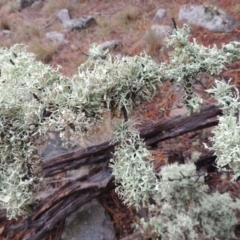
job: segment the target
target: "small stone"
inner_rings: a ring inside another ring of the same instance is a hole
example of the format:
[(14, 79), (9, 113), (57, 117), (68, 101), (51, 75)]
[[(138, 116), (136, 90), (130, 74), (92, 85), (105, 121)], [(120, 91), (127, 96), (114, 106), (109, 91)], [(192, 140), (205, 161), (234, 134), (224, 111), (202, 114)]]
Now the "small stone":
[(43, 2), (41, 1), (35, 1), (31, 6), (31, 8), (36, 8), (34, 9), (41, 8), (43, 6)]
[(68, 43), (67, 39), (66, 41), (65, 38), (64, 34), (59, 32), (53, 31), (51, 32), (46, 33), (46, 38), (53, 42), (66, 43)]
[(0, 36), (7, 35), (11, 34), (12, 32), (12, 31), (4, 29), (5, 30), (1, 30), (0, 32)]
[(17, 0), (18, 3), (20, 3), (21, 8), (25, 8), (31, 6), (33, 3), (39, 1), (37, 0)]
[(71, 20), (69, 14), (68, 10), (66, 9), (62, 9), (58, 12), (57, 16), (63, 24), (66, 22)]
[(160, 22), (163, 18), (165, 16), (166, 10), (164, 9), (159, 9), (155, 15), (152, 21), (155, 22)]
[(89, 27), (91, 25), (96, 23), (96, 20), (91, 16), (82, 16), (84, 17), (72, 19), (63, 23), (65, 30), (69, 31), (75, 29), (79, 30)]
[(61, 238), (63, 240), (72, 240), (77, 239), (92, 240), (107, 239), (111, 239), (116, 240), (115, 231), (111, 221), (110, 217), (106, 211), (98, 201), (95, 199), (90, 202), (85, 204), (78, 210), (73, 213), (67, 218), (66, 222), (67, 222), (62, 233)]
[(152, 25), (151, 28), (152, 31), (157, 35), (161, 37), (163, 37), (167, 36), (167, 35), (172, 33), (173, 28), (171, 26), (163, 25)]
[(123, 46), (121, 42), (116, 40), (108, 40), (110, 41), (106, 41), (99, 45), (103, 50), (109, 49), (110, 50), (121, 50)]
[(57, 17), (59, 18), (63, 25), (65, 30), (68, 31), (74, 30), (75, 29), (80, 30), (88, 27), (92, 25), (92, 24), (96, 24), (96, 19), (95, 21), (94, 17), (88, 15), (84, 16), (83, 16), (79, 18), (70, 19), (69, 13), (67, 9), (62, 9), (58, 12)]
[(205, 28), (213, 32), (231, 32), (234, 30), (234, 26), (239, 28), (239, 22), (235, 21), (232, 17), (228, 15), (223, 11), (217, 8), (212, 6), (196, 5), (183, 5), (180, 9), (178, 17), (179, 21), (184, 21), (190, 24), (194, 24)]

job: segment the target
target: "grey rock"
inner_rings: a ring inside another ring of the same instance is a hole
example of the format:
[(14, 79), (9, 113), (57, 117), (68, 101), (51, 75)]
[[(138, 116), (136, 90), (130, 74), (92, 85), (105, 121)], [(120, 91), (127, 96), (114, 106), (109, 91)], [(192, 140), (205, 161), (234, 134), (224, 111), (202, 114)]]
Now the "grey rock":
[(0, 32), (0, 36), (7, 35), (11, 34), (12, 32), (12, 31), (4, 29), (5, 30), (1, 30)]
[(180, 21), (184, 21), (190, 24), (194, 24), (205, 28), (213, 32), (232, 32), (234, 29), (234, 27), (239, 27), (240, 23), (236, 21), (230, 16), (228, 15), (223, 11), (217, 8), (212, 6), (196, 5), (184, 5), (180, 8), (178, 18)]
[(119, 53), (114, 56), (119, 60), (123, 59), (121, 58), (128, 56), (122, 53)]
[(63, 24), (63, 25), (65, 29), (65, 30), (69, 31), (75, 29), (79, 30), (89, 27), (91, 25), (96, 23), (95, 19), (91, 16), (81, 16), (83, 17), (79, 18), (72, 19), (64, 23)]
[(102, 205), (95, 199), (81, 207), (78, 211), (70, 215), (67, 219), (67, 223), (63, 231), (61, 238), (63, 240), (93, 240), (108, 239), (115, 240), (116, 238), (114, 229), (109, 216), (105, 210)]
[(160, 22), (163, 18), (165, 16), (166, 10), (164, 9), (159, 9), (155, 15), (152, 21), (158, 23), (156, 22)]
[(41, 1), (35, 1), (31, 6), (31, 7), (36, 9), (42, 7), (43, 6), (43, 2)]
[(64, 34), (59, 32), (53, 31), (46, 33), (46, 38), (53, 42), (66, 43), (68, 43), (67, 39), (66, 41), (65, 38)]
[(67, 9), (62, 9), (58, 12), (57, 16), (60, 20), (62, 22), (63, 26), (66, 31), (70, 31), (74, 29), (81, 30), (81, 29), (89, 27), (91, 25), (96, 23), (96, 20), (91, 16), (86, 15), (79, 18), (70, 19), (69, 13)]
[(123, 46), (121, 42), (116, 40), (108, 40), (110, 41), (106, 41), (99, 45), (103, 50), (109, 49), (110, 50), (121, 50)]
[(152, 24), (151, 29), (156, 35), (160, 37), (164, 37), (167, 36), (167, 35), (172, 33), (173, 29), (171, 26), (163, 25), (153, 25)]
[(61, 9), (57, 14), (57, 16), (63, 24), (68, 21), (70, 21), (70, 18), (69, 13), (67, 9)]
[(17, 0), (17, 3), (19, 3), (21, 8), (25, 8), (31, 6), (33, 3), (39, 1), (37, 0)]
[(183, 88), (180, 88), (176, 89), (175, 93), (177, 97), (171, 108), (169, 115), (171, 117), (173, 117), (181, 115), (186, 115), (188, 112), (187, 107), (183, 104), (181, 100), (183, 97), (185, 93), (184, 89)]

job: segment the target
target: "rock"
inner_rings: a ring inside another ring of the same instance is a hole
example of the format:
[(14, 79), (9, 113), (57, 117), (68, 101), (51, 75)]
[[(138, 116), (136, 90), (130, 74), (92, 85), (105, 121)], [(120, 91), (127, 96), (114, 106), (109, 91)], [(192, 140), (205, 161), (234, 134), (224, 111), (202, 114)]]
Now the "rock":
[(68, 10), (66, 9), (61, 9), (57, 14), (57, 16), (63, 24), (66, 22), (71, 20), (69, 14)]
[(165, 9), (159, 9), (155, 15), (152, 21), (156, 23), (161, 21), (165, 15), (166, 11)]
[(9, 30), (4, 30), (6, 29), (0, 31), (0, 36), (7, 35), (11, 34), (13, 32)]
[(110, 41), (106, 41), (99, 45), (103, 50), (109, 49), (110, 50), (121, 50), (123, 46), (121, 42), (116, 40), (108, 40)]
[(46, 38), (53, 42), (66, 43), (67, 45), (68, 41), (64, 39), (66, 38), (65, 37), (64, 34), (59, 32), (54, 31), (46, 33)]
[(96, 23), (95, 19), (91, 16), (83, 16), (80, 18), (71, 19), (71, 20), (66, 22), (63, 24), (65, 29), (68, 31), (75, 29), (79, 30), (89, 27), (91, 25)]
[(17, 0), (18, 3), (20, 3), (20, 7), (23, 8), (25, 8), (31, 6), (34, 2), (38, 2), (38, 0)]
[(30, 6), (33, 8), (38, 9), (36, 8), (41, 8), (43, 6), (43, 2), (41, 1), (36, 1)]
[(167, 35), (172, 33), (173, 28), (171, 26), (163, 25), (153, 25), (152, 24), (151, 29), (154, 33), (155, 34), (160, 37), (162, 38), (163, 37), (167, 36)]
[(196, 5), (183, 5), (180, 9), (179, 13), (178, 18), (181, 21), (185, 21), (190, 24), (194, 24), (205, 28), (213, 32), (233, 32), (234, 28), (235, 27), (239, 28), (240, 27), (240, 23), (236, 21), (230, 16), (228, 15), (223, 11), (212, 6)]
[(171, 108), (171, 110), (169, 114), (169, 117), (173, 117), (181, 115), (187, 115), (188, 113), (187, 107), (183, 104), (181, 100), (184, 96), (185, 92), (184, 89), (178, 89), (177, 87), (175, 94), (177, 95), (176, 99), (173, 104)]
[(80, 30), (88, 27), (93, 24), (96, 24), (96, 19), (95, 21), (94, 17), (88, 15), (84, 16), (83, 16), (79, 18), (70, 19), (70, 17), (67, 9), (63, 9), (58, 12), (57, 16), (61, 21), (65, 30), (68, 31), (70, 31), (74, 29)]
[(122, 58), (127, 56), (128, 55), (121, 53), (119, 53), (115, 55), (116, 59), (121, 60)]
[(67, 223), (63, 231), (61, 238), (63, 240), (75, 240), (79, 239), (90, 240), (110, 239), (115, 240), (116, 238), (114, 229), (109, 216), (105, 210), (99, 202), (95, 199), (81, 207), (79, 210), (69, 216), (66, 221)]

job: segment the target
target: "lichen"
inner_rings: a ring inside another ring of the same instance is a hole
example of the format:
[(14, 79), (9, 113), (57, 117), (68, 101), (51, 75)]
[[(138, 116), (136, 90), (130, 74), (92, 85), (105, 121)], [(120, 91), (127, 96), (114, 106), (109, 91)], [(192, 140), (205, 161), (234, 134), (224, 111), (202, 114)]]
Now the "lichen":
[(19, 216), (31, 214), (31, 209), (30, 205), (36, 201), (35, 195), (41, 176), (41, 157), (38, 153), (34, 142), (40, 135), (44, 139), (45, 135), (41, 130), (42, 113), (44, 110), (43, 104), (40, 104), (34, 96), (39, 96), (44, 90), (45, 84), (52, 82), (57, 78), (57, 73), (48, 67), (39, 62), (34, 62), (34, 56), (26, 52), (24, 48), (18, 44), (9, 49), (0, 48), (0, 69), (1, 73), (0, 82), (0, 153), (1, 156), (0, 161), (0, 202), (1, 208), (7, 209), (7, 217), (11, 219)]
[(153, 168), (153, 164), (151, 163), (152, 157), (150, 153), (141, 139), (138, 131), (134, 129), (126, 123), (122, 123), (115, 126), (114, 137), (113, 136), (114, 141), (120, 141), (120, 144), (115, 148), (114, 159), (112, 159), (110, 165), (113, 169), (113, 174), (115, 177), (115, 182), (117, 186), (115, 190), (123, 200), (123, 202), (129, 206), (133, 206), (139, 209), (145, 206), (150, 198), (159, 194), (158, 191), (157, 179), (154, 173)]
[(135, 107), (140, 105), (143, 101), (150, 100), (156, 92), (156, 86), (161, 84), (158, 65), (148, 56), (144, 54), (133, 57), (125, 57), (120, 60), (110, 55), (107, 51), (103, 51), (97, 46), (93, 46), (89, 52), (89, 59), (79, 67), (78, 75), (68, 78), (61, 75), (58, 70), (35, 60), (33, 54), (27, 52), (23, 45), (15, 45), (9, 49), (5, 48), (0, 48), (0, 67), (1, 71), (0, 82), (0, 148), (1, 158), (0, 177), (1, 181), (0, 190), (0, 200), (1, 208), (6, 209), (8, 218), (26, 215), (30, 213), (32, 203), (36, 202), (36, 196), (37, 188), (41, 179), (41, 156), (37, 150), (37, 146), (47, 139), (49, 130), (59, 132), (62, 144), (65, 148), (80, 143), (84, 144), (84, 140), (92, 135), (94, 126), (101, 123), (105, 113), (110, 111), (112, 115), (128, 117)]
[(161, 73), (162, 81), (167, 80), (178, 83), (182, 85), (185, 91), (185, 95), (183, 98), (183, 103), (185, 103), (188, 109), (190, 114), (198, 110), (202, 102), (202, 100), (195, 97), (193, 93), (192, 86), (193, 81), (195, 78), (203, 73), (206, 73), (212, 75), (217, 75), (221, 73), (221, 71), (225, 69), (227, 65), (231, 63), (240, 59), (240, 53), (239, 42), (234, 41), (227, 44), (223, 44), (220, 49), (215, 45), (206, 47), (198, 44), (196, 39), (189, 41), (190, 28), (188, 25), (184, 25), (182, 29), (174, 29), (173, 33), (168, 37), (167, 42), (168, 46), (173, 48), (169, 55), (169, 61), (165, 62), (160, 65), (161, 69)]
[(210, 89), (206, 91), (211, 94), (217, 101), (217, 103), (222, 110), (223, 116), (218, 116), (219, 124), (212, 130), (213, 136), (211, 138), (212, 146), (206, 148), (214, 151), (217, 156), (216, 164), (220, 168), (224, 168), (229, 164), (234, 172), (234, 179), (236, 180), (240, 175), (240, 166), (239, 162), (240, 158), (240, 131), (239, 118), (240, 114), (239, 109), (240, 106), (238, 89), (228, 83), (221, 81), (216, 80), (215, 85)]
[[(239, 208), (239, 201), (234, 202), (228, 194), (207, 194), (208, 188), (204, 183), (204, 176), (197, 172), (194, 165), (190, 163), (179, 165), (175, 164), (163, 167), (159, 173), (154, 172), (152, 155), (141, 139), (138, 131), (131, 126), (130, 121), (133, 110), (144, 102), (151, 100), (156, 92), (157, 87), (167, 80), (174, 82), (183, 83), (186, 94), (183, 100), (191, 113), (199, 109), (201, 100), (194, 98), (192, 88), (192, 80), (198, 75), (205, 72), (212, 75), (218, 74), (231, 62), (240, 59), (239, 43), (234, 42), (224, 45), (219, 50), (216, 46), (210, 47), (199, 46), (194, 38), (192, 42), (188, 40), (189, 27), (185, 25), (182, 29), (174, 30), (169, 39), (169, 43), (174, 49), (170, 54), (169, 61), (158, 65), (146, 54), (132, 57), (128, 56), (119, 59), (104, 51), (98, 46), (94, 46), (88, 51), (89, 59), (79, 67), (78, 74), (70, 78), (62, 76), (57, 70), (34, 60), (34, 56), (26, 51), (22, 45), (16, 45), (9, 49), (0, 48), (0, 124), (1, 128), (0, 137), (0, 200), (1, 208), (6, 209), (8, 218), (14, 218), (30, 214), (36, 199), (37, 189), (42, 178), (41, 173), (41, 157), (36, 146), (48, 138), (48, 131), (55, 131), (59, 132), (62, 145), (66, 147), (84, 142), (85, 137), (91, 137), (95, 125), (100, 125), (104, 119), (104, 115), (107, 111), (119, 123), (114, 125), (113, 140), (119, 144), (115, 149), (114, 156), (110, 163), (115, 177), (116, 190), (125, 203), (138, 209), (146, 206), (149, 210), (149, 219), (140, 221), (135, 225), (143, 231), (151, 231), (153, 237), (157, 236), (163, 239), (198, 239), (202, 237), (209, 239), (217, 238), (224, 239), (235, 237), (232, 228), (237, 222), (234, 211)], [(220, 106), (223, 110), (224, 116), (219, 117), (219, 126), (214, 130), (213, 145), (212, 149), (219, 155), (217, 163), (220, 167), (228, 163), (238, 175), (240, 171), (237, 162), (239, 158), (239, 141), (240, 129), (235, 116), (239, 113), (239, 99), (238, 92), (233, 93), (229, 87), (221, 83), (215, 82), (218, 86), (209, 91), (218, 101)]]
[(214, 238), (223, 239), (235, 239), (233, 228), (238, 222), (237, 218), (235, 215), (234, 211), (239, 208), (239, 200), (234, 201), (228, 193), (221, 194), (217, 192), (212, 194), (208, 194), (208, 186), (204, 184), (204, 176), (196, 172), (196, 168), (194, 164), (190, 163), (179, 165), (176, 162), (175, 164), (164, 166), (159, 174), (160, 180), (161, 197), (154, 198), (155, 204), (148, 204), (149, 216), (149, 220), (142, 219), (134, 226), (144, 232), (148, 231), (152, 232), (152, 236), (160, 237), (164, 240), (187, 239), (196, 240), (202, 237), (209, 240)]

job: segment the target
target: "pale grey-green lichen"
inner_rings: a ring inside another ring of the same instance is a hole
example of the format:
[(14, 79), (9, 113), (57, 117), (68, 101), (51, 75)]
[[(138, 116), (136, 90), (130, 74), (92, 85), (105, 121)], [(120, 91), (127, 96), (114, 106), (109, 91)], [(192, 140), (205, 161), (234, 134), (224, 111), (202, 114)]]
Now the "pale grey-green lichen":
[(168, 46), (173, 48), (170, 54), (169, 62), (161, 64), (161, 72), (162, 80), (169, 80), (183, 84), (186, 94), (183, 101), (187, 106), (190, 113), (192, 113), (197, 109), (198, 109), (201, 103), (201, 100), (192, 100), (192, 80), (202, 73), (207, 73), (211, 75), (216, 75), (220, 73), (229, 64), (240, 59), (240, 43), (235, 41), (224, 45), (219, 49), (215, 44), (211, 47), (206, 47), (198, 44), (195, 38), (192, 42), (187, 38), (189, 38), (190, 28), (188, 25), (184, 25), (181, 29), (174, 30), (172, 34), (167, 40)]
[(28, 215), (31, 213), (31, 204), (36, 201), (35, 195), (41, 176), (41, 158), (36, 149), (34, 143), (41, 135), (43, 139), (45, 135), (41, 130), (42, 113), (44, 109), (42, 105), (34, 98), (34, 94), (40, 97), (46, 84), (54, 82), (57, 77), (57, 72), (39, 62), (35, 62), (32, 54), (26, 52), (24, 48), (20, 45), (16, 45), (9, 49), (1, 48), (0, 51), (0, 143), (0, 205), (1, 209), (6, 209), (8, 218), (16, 218), (17, 216)]
[(146, 100), (150, 100), (156, 92), (156, 85), (161, 84), (158, 65), (147, 55), (131, 57), (125, 57), (120, 60), (103, 51), (96, 46), (89, 50), (89, 59), (79, 67), (79, 74), (71, 78), (64, 77), (57, 70), (34, 60), (34, 55), (27, 52), (23, 46), (16, 45), (9, 49), (0, 48), (0, 132), (0, 148), (1, 158), (0, 177), (1, 181), (0, 190), (0, 207), (6, 209), (8, 218), (26, 215), (30, 213), (32, 203), (36, 202), (36, 192), (41, 176), (41, 157), (37, 151), (37, 146), (47, 139), (49, 131), (57, 131), (64, 146), (78, 144), (93, 131), (92, 127), (97, 124), (101, 124), (105, 112), (110, 110), (114, 114), (124, 114), (127, 118), (134, 108)]
[(90, 133), (94, 124), (101, 124), (105, 112), (110, 112), (114, 116), (130, 115), (133, 110), (142, 103), (151, 99), (156, 92), (156, 86), (161, 84), (161, 80), (158, 66), (149, 56), (142, 54), (141, 56), (127, 57), (120, 59), (113, 57), (105, 51), (101, 51), (96, 45), (89, 52), (89, 59), (79, 67), (77, 75), (67, 81), (56, 82), (53, 90), (48, 90), (52, 105), (52, 113), (50, 118), (43, 123), (45, 130), (49, 129), (60, 132), (61, 139), (66, 142), (78, 143), (82, 141), (85, 135)]
[(82, 107), (87, 116), (94, 118), (100, 118), (105, 108), (109, 110), (114, 114), (117, 110), (120, 112), (124, 110), (129, 114), (131, 114), (132, 110), (144, 102), (145, 101), (150, 101), (156, 92), (156, 86), (161, 85), (161, 78), (159, 66), (148, 56), (144, 54), (132, 57), (128, 56), (119, 59), (108, 54), (109, 55), (104, 55), (104, 59), (100, 58), (90, 57), (86, 62), (79, 67), (79, 74), (73, 78), (73, 84), (81, 82), (80, 86), (74, 86), (73, 93), (73, 98), (78, 95), (77, 91), (80, 91)]
[(194, 164), (190, 163), (179, 165), (176, 162), (175, 164), (164, 166), (159, 174), (161, 179), (159, 183), (161, 191), (161, 198), (154, 198), (156, 204), (148, 204), (149, 214), (149, 220), (141, 219), (135, 227), (143, 231), (152, 232), (152, 236), (156, 238), (159, 237), (164, 240), (186, 239), (197, 240), (203, 237), (206, 239), (235, 239), (233, 228), (238, 222), (237, 218), (234, 211), (239, 208), (240, 200), (234, 201), (228, 193), (221, 194), (219, 193), (208, 194), (208, 187), (204, 183), (204, 177), (200, 175), (196, 172), (196, 168)]
[(215, 80), (215, 86), (208, 90), (206, 92), (211, 93), (216, 100), (223, 112), (223, 116), (218, 116), (219, 123), (213, 130), (213, 137), (211, 137), (212, 145), (209, 149), (214, 151), (217, 156), (216, 163), (218, 167), (223, 168), (229, 164), (234, 172), (234, 179), (237, 179), (240, 175), (240, 128), (239, 119), (240, 113), (239, 108), (240, 106), (238, 89), (228, 83), (221, 81)]
[(159, 194), (158, 190), (157, 179), (154, 173), (153, 168), (153, 164), (151, 163), (152, 157), (150, 153), (141, 139), (139, 135), (139, 132), (135, 130), (126, 123), (123, 123), (116, 126), (113, 139), (116, 141), (120, 141), (120, 144), (115, 148), (114, 159), (112, 159), (110, 165), (113, 169), (113, 173), (117, 186), (115, 190), (122, 198), (124, 203), (129, 206), (133, 206), (138, 209), (147, 205), (147, 203), (150, 198)]
[[(227, 64), (240, 58), (239, 44), (235, 42), (230, 43), (219, 49), (200, 46), (194, 41), (189, 43), (187, 35), (190, 30), (185, 26), (174, 32), (169, 41), (170, 45), (176, 48), (171, 54), (169, 62), (158, 65), (148, 56), (144, 54), (137, 56), (118, 59), (96, 46), (89, 50), (89, 59), (79, 67), (79, 73), (72, 78), (64, 77), (57, 71), (39, 62), (34, 61), (34, 56), (26, 52), (22, 46), (17, 45), (9, 49), (1, 49), (0, 60), (1, 75), (0, 80), (0, 108), (1, 132), (0, 136), (1, 166), (0, 204), (2, 208), (6, 209), (8, 218), (26, 215), (32, 211), (30, 207), (36, 200), (35, 195), (41, 175), (41, 158), (36, 149), (36, 145), (45, 140), (49, 130), (59, 132), (61, 140), (65, 146), (81, 142), (86, 135), (90, 135), (93, 126), (102, 122), (104, 113), (110, 111), (115, 116), (129, 118), (133, 110), (142, 103), (151, 99), (156, 92), (156, 88), (165, 80), (178, 82), (183, 79), (186, 92), (185, 100), (191, 112), (198, 108), (198, 103), (192, 96), (192, 78), (201, 73), (218, 74)], [(143, 221), (138, 225), (142, 230), (150, 228), (154, 236), (160, 236), (164, 239), (181, 239), (187, 236), (192, 240), (202, 236), (208, 239), (216, 237), (223, 239), (233, 236), (232, 226), (237, 222), (233, 210), (238, 208), (228, 194), (221, 194), (206, 195), (207, 188), (203, 183), (203, 177), (198, 177), (194, 165), (170, 166), (164, 167), (157, 177), (153, 170), (152, 156), (140, 138), (139, 134), (125, 123), (115, 127), (114, 140), (120, 143), (117, 147), (111, 165), (117, 186), (116, 190), (128, 205), (132, 205), (138, 208), (145, 206), (149, 208), (150, 217), (148, 222)], [(155, 201), (156, 205), (148, 204), (150, 200)], [(230, 105), (234, 106), (238, 103), (234, 100)], [(227, 208), (223, 205), (227, 202)]]
[[(149, 219), (143, 219), (135, 225), (144, 232), (152, 232), (152, 238), (160, 237), (165, 240), (174, 239), (198, 239), (202, 238), (211, 239), (231, 239), (235, 237), (233, 229), (238, 222), (234, 211), (239, 208), (239, 199), (235, 203), (228, 193), (222, 194), (217, 193), (207, 194), (209, 188), (204, 183), (204, 178), (197, 173), (194, 164), (190, 164), (165, 166), (159, 174), (159, 182), (155, 181), (156, 179), (151, 173), (150, 165), (143, 161), (146, 151), (142, 154), (133, 146), (138, 146), (137, 142), (131, 139), (132, 132), (125, 135), (125, 130), (115, 132), (115, 138), (120, 141), (120, 145), (116, 150), (115, 158), (112, 162), (113, 173), (118, 187), (116, 190), (128, 205), (132, 205), (138, 208), (144, 204), (149, 210)], [(191, 113), (198, 109), (202, 100), (197, 100), (193, 97), (192, 86), (192, 80), (201, 73), (207, 73), (211, 75), (217, 75), (230, 63), (240, 59), (240, 54), (239, 43), (235, 42), (224, 45), (219, 50), (216, 46), (210, 47), (206, 47), (198, 45), (195, 39), (191, 42), (187, 39), (190, 29), (186, 24), (182, 29), (175, 30), (169, 39), (169, 43), (174, 49), (170, 54), (170, 58), (169, 62), (160, 64), (160, 75), (162, 81), (169, 80), (173, 82), (183, 82), (186, 95), (183, 100)], [(224, 93), (224, 101), (220, 101), (225, 111), (236, 113), (238, 106), (238, 96), (236, 93), (233, 102), (229, 103), (231, 93)], [(236, 154), (236, 149), (232, 149), (231, 153), (235, 153), (236, 160), (240, 158)], [(147, 199), (154, 200), (155, 204), (147, 204)], [(234, 110), (229, 111), (225, 105), (230, 105)], [(232, 145), (239, 147), (239, 140)], [(226, 136), (229, 142), (232, 142), (230, 136)], [(230, 125), (237, 127), (233, 122)], [(236, 136), (240, 135), (236, 130)], [(133, 151), (141, 154), (134, 154)], [(148, 171), (143, 171), (145, 167)], [(139, 163), (135, 162), (138, 158)], [(145, 181), (150, 178), (149, 182)], [(234, 133), (230, 131), (230, 135)]]
[(170, 47), (173, 47), (173, 51), (170, 52), (170, 59), (168, 64), (164, 63), (163, 67), (166, 71), (164, 72), (164, 76), (168, 79), (176, 81), (180, 81), (190, 77), (196, 77), (200, 73), (205, 72), (212, 75), (216, 75), (226, 68), (227, 64), (231, 63), (240, 59), (240, 53), (239, 42), (232, 42), (223, 45), (221, 49), (220, 49), (215, 45), (207, 47), (201, 45), (197, 43), (195, 38), (191, 43), (189, 39), (190, 28), (188, 25), (184, 25), (182, 29), (174, 30), (172, 35), (168, 38), (167, 42)]

